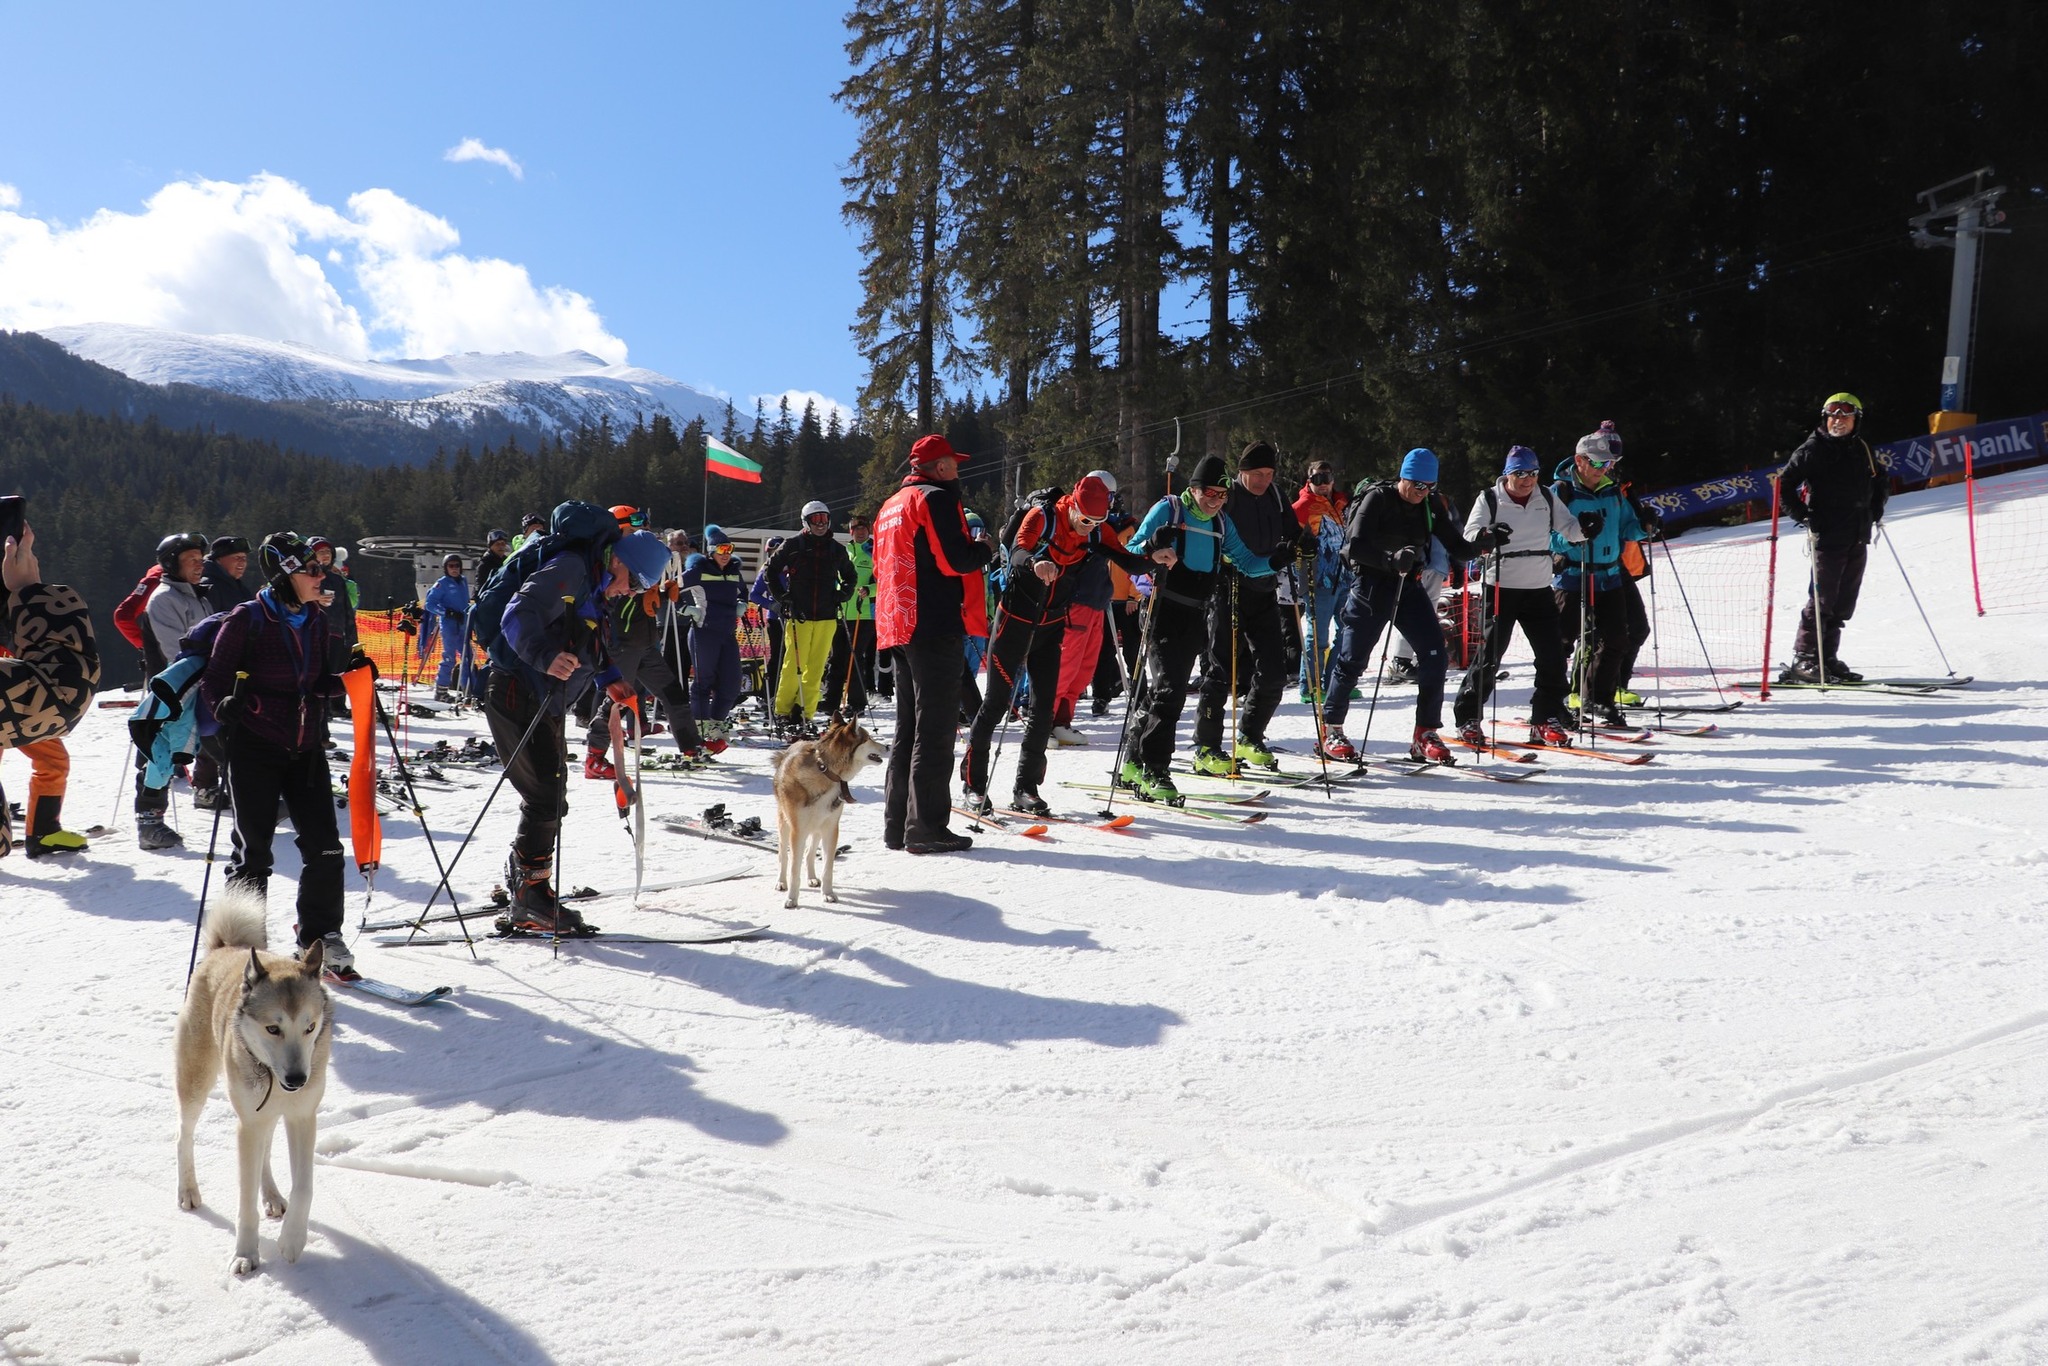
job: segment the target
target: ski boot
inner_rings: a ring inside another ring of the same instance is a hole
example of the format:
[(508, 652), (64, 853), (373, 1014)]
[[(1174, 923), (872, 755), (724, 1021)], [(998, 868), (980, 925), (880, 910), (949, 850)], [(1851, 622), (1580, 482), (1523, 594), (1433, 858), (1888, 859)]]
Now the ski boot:
[(1382, 673), (1382, 682), (1389, 685), (1402, 685), (1415, 683), (1418, 679), (1413, 661), (1398, 657), (1394, 657), (1389, 660)]
[(1617, 691), (1615, 695), (1615, 702), (1619, 705), (1625, 707), (1641, 707), (1644, 701), (1642, 695), (1625, 688)]
[(1132, 787), (1133, 795), (1141, 800), (1161, 803), (1172, 806), (1181, 806), (1185, 800), (1169, 774), (1162, 770), (1151, 770), (1139, 765)]
[(28, 815), (27, 837), (24, 843), (26, 855), (31, 860), (84, 852), (88, 845), (83, 836), (63, 829), (61, 825), (61, 797), (47, 796), (38, 797)]
[(1575, 738), (1571, 730), (1557, 720), (1537, 721), (1530, 726), (1529, 744), (1553, 747), (1569, 747), (1575, 743)]
[(521, 859), (516, 847), (509, 856), (505, 875), (510, 907), (505, 919), (515, 929), (564, 935), (587, 935), (595, 932), (594, 927), (587, 925), (576, 910), (562, 905), (551, 885), (552, 857), (533, 862)]
[(1089, 743), (1087, 737), (1070, 725), (1063, 724), (1052, 727), (1050, 737), (1053, 742), (1063, 747), (1085, 747)]
[(612, 761), (599, 751), (587, 751), (583, 772), (584, 777), (588, 780), (613, 781), (616, 777), (616, 769)]
[(195, 809), (205, 811), (223, 810), (229, 807), (229, 798), (225, 790), (219, 786), (198, 788), (194, 791), (192, 802)]
[(1317, 748), (1319, 757), (1338, 762), (1357, 763), (1360, 758), (1357, 748), (1344, 734), (1340, 726), (1330, 726), (1325, 728), (1324, 737)]
[(1034, 788), (1020, 787), (1014, 790), (1012, 797), (1012, 810), (1036, 817), (1049, 817), (1053, 815), (1053, 811)]
[(183, 842), (181, 836), (166, 824), (163, 813), (158, 811), (137, 813), (137, 845), (144, 850), (167, 850), (182, 846)]
[(1206, 746), (1196, 746), (1191, 757), (1191, 766), (1194, 772), (1201, 775), (1231, 777), (1236, 775), (1237, 767), (1233, 761), (1222, 754), (1220, 750)]
[(1816, 659), (1809, 657), (1796, 657), (1791, 664), (1782, 670), (1776, 681), (1782, 684), (1816, 684), (1822, 682), (1819, 663)]
[(1631, 724), (1625, 714), (1618, 705), (1611, 703), (1595, 708), (1595, 715), (1600, 725), (1617, 729), (1629, 729)]
[(1239, 738), (1235, 747), (1235, 758), (1240, 766), (1247, 765), (1275, 773), (1279, 772), (1279, 761), (1262, 739)]
[(1576, 691), (1568, 695), (1565, 700), (1565, 707), (1575, 715), (1582, 709), (1582, 699)]
[(1475, 720), (1462, 723), (1458, 728), (1459, 739), (1474, 749), (1483, 750), (1490, 747), (1490, 742), (1484, 729), (1480, 722)]
[(1863, 681), (1864, 676), (1855, 671), (1838, 659), (1829, 658), (1824, 660), (1822, 667), (1826, 680), (1847, 683), (1857, 683)]
[(1133, 757), (1124, 761), (1113, 782), (1115, 788), (1135, 791), (1142, 776), (1142, 765)]
[(1444, 743), (1436, 730), (1424, 727), (1416, 727), (1408, 754), (1410, 760), (1416, 762), (1448, 765), (1455, 764), (1456, 758)]
[(965, 810), (978, 817), (986, 817), (993, 813), (993, 804), (985, 791), (964, 783), (961, 789), (960, 804)]

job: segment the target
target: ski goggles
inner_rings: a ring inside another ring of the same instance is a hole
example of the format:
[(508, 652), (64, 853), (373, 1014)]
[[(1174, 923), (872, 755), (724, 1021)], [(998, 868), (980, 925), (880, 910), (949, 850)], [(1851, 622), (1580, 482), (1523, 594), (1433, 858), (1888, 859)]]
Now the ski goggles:
[(1103, 517), (1092, 517), (1076, 512), (1075, 517), (1078, 525), (1085, 528), (1092, 528), (1100, 525), (1107, 519)]
[(1846, 404), (1837, 403), (1826, 406), (1823, 411), (1825, 416), (1829, 418), (1842, 417), (1854, 417), (1858, 416), (1858, 410)]
[(626, 524), (637, 529), (644, 528), (648, 525), (648, 514), (642, 510), (633, 513), (624, 519)]
[(710, 551), (715, 554), (724, 553), (728, 554), (732, 552), (735, 546), (730, 542), (720, 542), (714, 544), (709, 547)]

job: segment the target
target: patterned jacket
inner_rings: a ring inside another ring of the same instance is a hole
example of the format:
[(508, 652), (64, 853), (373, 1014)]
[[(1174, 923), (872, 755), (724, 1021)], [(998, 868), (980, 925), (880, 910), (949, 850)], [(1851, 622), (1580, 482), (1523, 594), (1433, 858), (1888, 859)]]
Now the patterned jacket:
[(7, 599), (6, 609), (14, 657), (0, 659), (0, 750), (67, 734), (78, 722), (90, 704), (101, 675), (100, 659), (87, 607), (81, 597), (68, 586), (38, 583), (29, 585)]

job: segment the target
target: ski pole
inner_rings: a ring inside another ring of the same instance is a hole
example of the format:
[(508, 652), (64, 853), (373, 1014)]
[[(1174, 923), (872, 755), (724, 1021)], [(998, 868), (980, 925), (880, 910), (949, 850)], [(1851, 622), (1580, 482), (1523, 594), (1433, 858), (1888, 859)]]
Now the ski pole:
[[(208, 845), (192, 948), (188, 963), (187, 987), (196, 968), (196, 957), (205, 915), (205, 909), (210, 887), (210, 879), (215, 859), (218, 833), (224, 805), (216, 803)], [(242, 688), (249, 676), (247, 672), (237, 671), (229, 702), (237, 704), (231, 711), (237, 711)], [(227, 774), (224, 770), (220, 776), (222, 786), (226, 786)], [(222, 751), (225, 756), (225, 737), (222, 737)]]
[(1655, 676), (1654, 694), (1652, 708), (1658, 720), (1658, 729), (1663, 729), (1664, 714), (1661, 698), (1661, 655), (1655, 575), (1653, 562), (1644, 576), (1650, 581), (1650, 622), (1653, 656), (1653, 672)]
[(1817, 677), (1824, 688), (1827, 682), (1825, 632), (1821, 611), (1819, 588), (1818, 537), (1809, 527), (1807, 537), (1809, 556), (1809, 606), (1811, 613), (1812, 628), (1808, 638), (1809, 644), (1814, 651)]
[[(451, 879), (459, 861), (469, 846), (496, 796), (509, 776), (511, 766), (525, 750), (546, 714), (548, 706), (558, 690), (559, 683), (554, 683), (538, 697), (535, 715), (519, 742), (509, 754), (501, 754), (501, 772), (467, 833), (443, 872), (439, 882), (422, 909), (419, 923), (423, 924), (427, 913), (435, 903), (443, 890), (448, 891), (453, 901)], [(565, 773), (561, 785), (566, 786)]]
[(1151, 593), (1147, 598), (1141, 621), (1138, 669), (1126, 690), (1126, 714), (1120, 731), (1119, 742), (1110, 770), (1109, 793), (1101, 813), (1105, 819), (1114, 817), (1114, 802), (1134, 717), (1138, 711), (1138, 700), (1151, 668), (1150, 646), (1154, 614), (1161, 591), (1159, 579), (1155, 576)]
[(1397, 628), (1395, 624), (1401, 600), (1409, 581), (1407, 575), (1397, 577), (1394, 599), (1382, 628), (1386, 633), (1379, 667), (1375, 673), (1375, 684), (1368, 712), (1368, 717), (1357, 747), (1359, 762), (1363, 762), (1365, 747), (1369, 739), (1393, 638)]
[(1881, 521), (1876, 524), (1879, 536), (1883, 539), (1895, 562), (1942, 662), (1948, 677), (1955, 678), (1955, 672), (1940, 644), (1928, 617), (1892, 540)]
[(1233, 776), (1240, 774), (1236, 752), (1238, 745), (1238, 691), (1237, 670), (1238, 632), (1236, 576), (1234, 571), (1229, 571), (1226, 587), (1230, 624), (1229, 642), (1230, 656), (1229, 680), (1231, 713), (1231, 728), (1230, 771)]
[(1316, 564), (1311, 558), (1307, 577), (1303, 579), (1306, 611), (1305, 632), (1306, 652), (1304, 657), (1313, 676), (1309, 690), (1317, 737), (1316, 754), (1319, 762), (1326, 799), (1334, 800), (1334, 793), (1329, 780), (1327, 755), (1324, 746), (1325, 734), (1322, 703), (1321, 656), (1316, 605)]
[[(432, 857), (445, 885), (452, 870), (444, 867), (432, 834), (425, 817), (410, 770), (400, 746), (388, 712), (384, 709), (380, 698), (373, 695), (375, 714), (383, 729), (393, 752), (396, 769), (405, 788), (414, 818), (420, 823)], [(449, 897), (466, 942), (470, 948), (473, 958), (477, 957), (473, 939), (461, 914), (459, 903), (450, 884)], [(425, 927), (425, 910), (412, 926), (408, 936), (408, 942)]]
[(1497, 680), (1499, 659), (1504, 654), (1507, 641), (1507, 632), (1498, 630), (1501, 608), (1502, 579), (1501, 568), (1502, 552), (1497, 544), (1493, 551), (1493, 585), (1492, 610), (1488, 617), (1480, 642), (1482, 677), (1489, 693), (1495, 738), (1498, 739), (1498, 695)]

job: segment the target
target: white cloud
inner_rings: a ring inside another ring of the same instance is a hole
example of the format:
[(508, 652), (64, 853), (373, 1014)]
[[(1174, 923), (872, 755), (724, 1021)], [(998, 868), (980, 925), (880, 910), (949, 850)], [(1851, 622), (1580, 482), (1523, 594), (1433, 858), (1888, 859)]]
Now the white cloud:
[(385, 189), (370, 189), (349, 197), (344, 210), (321, 204), (293, 182), (265, 173), (242, 183), (197, 180), (166, 185), (133, 214), (103, 209), (73, 227), (23, 214), (0, 193), (0, 326), (28, 330), (74, 323), (121, 322), (200, 333), (234, 333), (301, 343), (350, 357), (431, 356), (466, 350), (550, 353), (581, 349), (622, 364), (627, 346), (607, 331), (593, 301), (569, 289), (536, 285), (523, 265), (461, 254), (455, 226)]
[(515, 179), (523, 180), (523, 166), (505, 149), (487, 146), (479, 138), (469, 137), (444, 153), (444, 160), (455, 163), (474, 161), (480, 161), (498, 165), (510, 172)]
[(21, 195), (18, 188), (5, 182), (0, 182), (0, 210), (11, 210), (19, 207), (21, 200)]
[(757, 395), (746, 404), (735, 406), (742, 409), (741, 417), (750, 417), (752, 403), (758, 399), (772, 423), (778, 413), (780, 401), (787, 398), (793, 419), (800, 419), (806, 402), (815, 404), (821, 428), (828, 424), (831, 412), (837, 410), (843, 428), (851, 428), (856, 415), (853, 408), (820, 392), (791, 389), (781, 393)]

